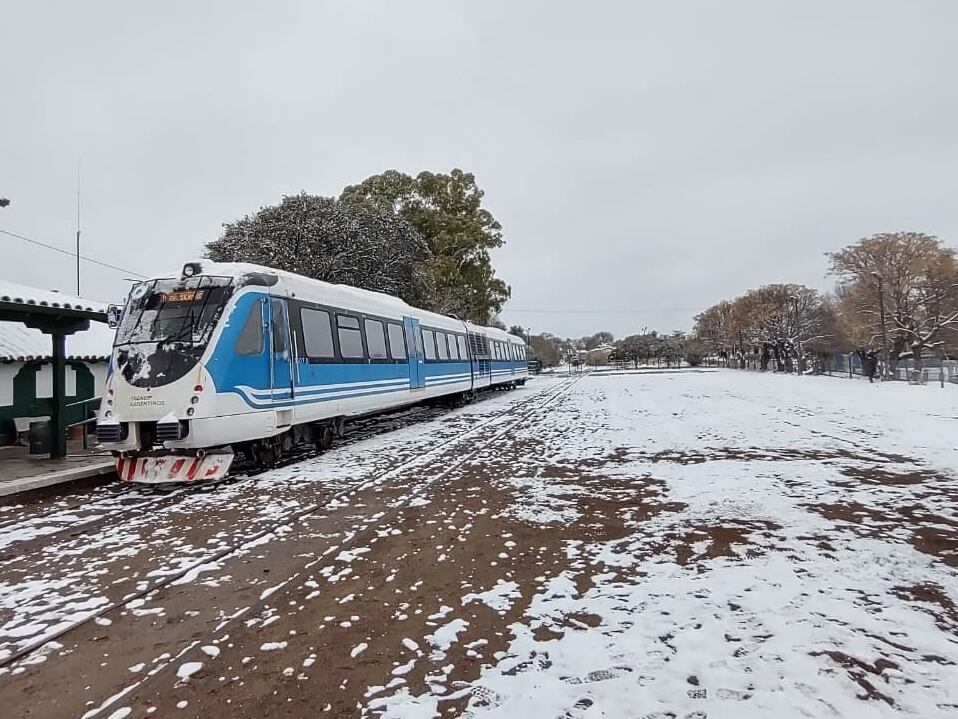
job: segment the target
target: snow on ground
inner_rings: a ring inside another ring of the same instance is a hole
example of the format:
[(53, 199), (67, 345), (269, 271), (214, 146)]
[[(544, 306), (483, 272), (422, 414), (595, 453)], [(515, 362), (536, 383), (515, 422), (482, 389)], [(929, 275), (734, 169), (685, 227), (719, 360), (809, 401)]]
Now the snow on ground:
[[(103, 615), (1, 671), (0, 699), (13, 710), (52, 717), (171, 715), (191, 714), (368, 716), (404, 719), (433, 716), (667, 719), (778, 717), (958, 717), (958, 454), (955, 450), (958, 390), (721, 371), (665, 371), (535, 379), (529, 386), (453, 411), (428, 411), (422, 421), (352, 438), (328, 454), (256, 477), (186, 494), (98, 494), (89, 506), (59, 501), (52, 512), (0, 527), (0, 658), (97, 612)], [(183, 573), (172, 585), (150, 592), (151, 583)], [(317, 508), (294, 522), (286, 519), (312, 505)]]
[[(520, 523), (541, 525), (542, 536), (564, 530), (568, 566), (558, 575), (539, 578), (520, 618), (508, 627), (512, 637), (498, 661), (486, 661), (477, 680), (416, 695), (406, 686), (369, 704), (377, 715), (394, 718), (431, 716), (466, 688), (468, 715), (486, 717), (825, 717), (958, 717), (958, 451), (958, 389), (726, 372), (587, 376), (538, 424), (520, 429), (514, 442), (535, 445), (539, 468), (501, 476), (501, 486), (515, 491), (509, 516)], [(612, 503), (642, 492), (649, 501), (601, 516), (622, 526), (594, 540), (577, 528), (596, 518), (583, 511), (583, 501), (600, 496)], [(480, 601), (504, 610), (530, 587), (502, 580), (490, 589), (464, 594), (462, 604)]]

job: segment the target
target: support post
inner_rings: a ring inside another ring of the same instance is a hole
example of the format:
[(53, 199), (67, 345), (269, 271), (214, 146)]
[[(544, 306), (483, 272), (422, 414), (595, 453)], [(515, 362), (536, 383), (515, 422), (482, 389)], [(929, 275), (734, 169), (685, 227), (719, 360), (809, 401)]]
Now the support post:
[(51, 419), (51, 450), (50, 455), (51, 459), (59, 459), (66, 456), (65, 395), (65, 334), (54, 332), (52, 336), (52, 365), (53, 375), (52, 388), (53, 392)]

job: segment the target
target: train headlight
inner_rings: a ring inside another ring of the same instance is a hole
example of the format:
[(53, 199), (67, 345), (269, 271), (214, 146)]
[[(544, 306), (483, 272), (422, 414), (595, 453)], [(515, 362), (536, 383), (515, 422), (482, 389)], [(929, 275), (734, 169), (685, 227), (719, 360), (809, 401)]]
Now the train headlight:
[(199, 401), (199, 397), (197, 396), (193, 396), (190, 401), (193, 405), (197, 404)]
[(195, 412), (195, 408), (193, 407), (189, 407), (186, 412), (187, 416), (192, 416)]

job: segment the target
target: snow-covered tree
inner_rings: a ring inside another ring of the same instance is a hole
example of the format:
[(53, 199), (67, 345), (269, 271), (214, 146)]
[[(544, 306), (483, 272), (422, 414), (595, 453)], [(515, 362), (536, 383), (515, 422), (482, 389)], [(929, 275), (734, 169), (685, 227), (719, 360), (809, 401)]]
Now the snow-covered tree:
[(402, 219), (367, 203), (349, 202), (304, 193), (284, 197), (279, 204), (262, 208), (257, 212), (225, 225), (222, 236), (206, 245), (207, 256), (216, 261), (253, 262), (330, 282), (345, 284), (398, 296), (417, 307), (427, 304), (432, 293), (425, 266), (431, 257), (427, 244), (415, 229)]
[(740, 367), (753, 366), (766, 370), (773, 361), (778, 371), (804, 371), (808, 350), (822, 351), (822, 343), (833, 330), (830, 306), (816, 290), (797, 284), (773, 284), (754, 289), (732, 301), (723, 301), (701, 313), (696, 319), (695, 337), (707, 343), (712, 350), (727, 358), (735, 358)]
[(950, 334), (958, 328), (958, 263), (955, 250), (944, 246), (938, 238), (921, 233), (899, 232), (873, 235), (830, 255), (832, 272), (840, 278), (838, 309), (849, 332), (876, 349), (882, 345), (881, 317), (883, 308), (892, 366), (901, 357), (912, 356), (920, 369), (923, 354), (941, 347), (951, 339)]

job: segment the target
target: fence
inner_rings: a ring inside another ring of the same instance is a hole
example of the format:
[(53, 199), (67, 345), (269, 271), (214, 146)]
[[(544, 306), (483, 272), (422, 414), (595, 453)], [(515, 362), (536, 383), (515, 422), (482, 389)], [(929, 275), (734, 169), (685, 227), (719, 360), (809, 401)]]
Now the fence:
[[(915, 361), (909, 358), (898, 361), (894, 374), (888, 375), (891, 379), (902, 381), (915, 381), (923, 383), (934, 383), (943, 381), (958, 384), (958, 360), (943, 360), (939, 358), (929, 358), (923, 359), (920, 374), (916, 374)], [(863, 376), (861, 357), (855, 353), (836, 353), (830, 356), (826, 363), (826, 370), (830, 373), (846, 373), (850, 375)], [(882, 365), (880, 361), (876, 374), (876, 379), (882, 376)]]

